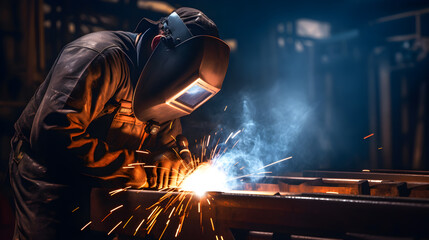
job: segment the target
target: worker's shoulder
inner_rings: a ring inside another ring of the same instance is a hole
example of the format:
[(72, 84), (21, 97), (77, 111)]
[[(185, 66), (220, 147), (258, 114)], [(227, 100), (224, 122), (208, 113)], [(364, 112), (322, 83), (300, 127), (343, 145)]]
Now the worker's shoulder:
[(86, 48), (96, 52), (101, 53), (107, 50), (112, 49), (120, 49), (125, 52), (127, 52), (135, 48), (134, 45), (135, 34), (134, 33), (119, 31), (100, 31), (85, 35), (81, 37), (66, 45), (66, 48), (78, 47), (82, 48)]

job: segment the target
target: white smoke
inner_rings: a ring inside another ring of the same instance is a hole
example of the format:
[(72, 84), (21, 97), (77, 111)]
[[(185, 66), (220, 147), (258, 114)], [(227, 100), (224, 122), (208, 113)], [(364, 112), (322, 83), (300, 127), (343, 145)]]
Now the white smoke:
[[(235, 114), (238, 122), (240, 123), (238, 128), (234, 129), (229, 125), (235, 125), (228, 122), (220, 124), (217, 131), (223, 130), (221, 132), (222, 139), (228, 139), (231, 135), (240, 131), (234, 139), (229, 139), (227, 143), (223, 143), (219, 144), (222, 149), (228, 148), (223, 155), (214, 160), (217, 167), (222, 167), (232, 180), (241, 176), (252, 175), (255, 180), (264, 175), (259, 172), (272, 172), (279, 175), (287, 166), (286, 162), (273, 165), (261, 170), (262, 167), (266, 165), (295, 154), (292, 151), (294, 146), (298, 146), (297, 140), (312, 111), (305, 101), (297, 97), (287, 96), (282, 95), (279, 90), (273, 89), (262, 96), (256, 97), (246, 93), (241, 99), (241, 112)], [(238, 181), (232, 181), (232, 186), (239, 183)], [(236, 144), (234, 148), (231, 147)]]

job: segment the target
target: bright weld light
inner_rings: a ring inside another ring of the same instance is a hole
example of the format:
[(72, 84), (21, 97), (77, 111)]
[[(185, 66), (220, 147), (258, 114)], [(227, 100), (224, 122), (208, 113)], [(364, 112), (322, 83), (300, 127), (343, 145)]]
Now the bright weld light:
[(227, 184), (227, 177), (225, 173), (219, 169), (207, 163), (204, 163), (197, 167), (197, 168), (193, 173), (186, 177), (180, 187), (183, 191), (193, 191), (196, 195), (200, 197), (204, 196), (206, 192), (211, 191), (228, 191)]

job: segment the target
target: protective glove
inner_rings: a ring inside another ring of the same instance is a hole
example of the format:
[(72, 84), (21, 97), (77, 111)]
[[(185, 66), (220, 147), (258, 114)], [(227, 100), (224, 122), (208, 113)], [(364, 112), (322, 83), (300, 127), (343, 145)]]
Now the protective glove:
[[(142, 189), (140, 188), (145, 188), (149, 187), (149, 184), (147, 180), (147, 176), (145, 171), (143, 167), (141, 165), (137, 165), (130, 169), (130, 179), (127, 184), (127, 186), (131, 186), (133, 188)], [(138, 163), (144, 162), (144, 155), (146, 154), (140, 154), (142, 153), (135, 152), (135, 162)]]
[(183, 160), (177, 157), (174, 151), (168, 150), (156, 156), (153, 160), (154, 160), (153, 167), (149, 175), (149, 188), (156, 188), (160, 189), (172, 187), (177, 187), (178, 176), (182, 176), (185, 172), (185, 168), (183, 165)]
[(140, 166), (135, 166), (132, 171), (132, 174), (130, 179), (127, 184), (127, 186), (131, 186), (133, 188), (137, 189), (146, 188), (149, 186), (146, 175), (145, 170)]
[(187, 172), (189, 167), (188, 165), (191, 160), (191, 154), (188, 148), (188, 142), (186, 138), (182, 135), (178, 135), (176, 138), (176, 144), (178, 148), (178, 151), (170, 150), (165, 151), (153, 158), (153, 163), (154, 167), (149, 174), (149, 188), (156, 188), (160, 189), (165, 188), (171, 188), (178, 187), (184, 178)]

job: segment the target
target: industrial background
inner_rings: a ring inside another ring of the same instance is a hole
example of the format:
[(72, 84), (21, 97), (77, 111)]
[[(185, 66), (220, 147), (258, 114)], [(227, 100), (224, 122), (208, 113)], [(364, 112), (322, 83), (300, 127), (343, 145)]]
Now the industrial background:
[(211, 101), (183, 120), (184, 132), (198, 149), (198, 141), (208, 134), (228, 135), (232, 131), (243, 130), (243, 144), (241, 151), (266, 163), (290, 156), (294, 157), (272, 171), (277, 175), (306, 170), (354, 170), (370, 169), (429, 170), (429, 2), (422, 0), (353, 0), (229, 1), (225, 0), (209, 1), (194, 0), (162, 1), (138, 0), (11, 0), (0, 2), (0, 165), (1, 193), (0, 236), (6, 236), (13, 228), (12, 214), (8, 206), (7, 169), (13, 125), (38, 86), (44, 79), (62, 47), (69, 42), (90, 32), (106, 30), (119, 30), (132, 31), (142, 17), (157, 19), (182, 6), (198, 8), (214, 20), (220, 31), (221, 38), (227, 41), (232, 50), (228, 72), (221, 92)]

